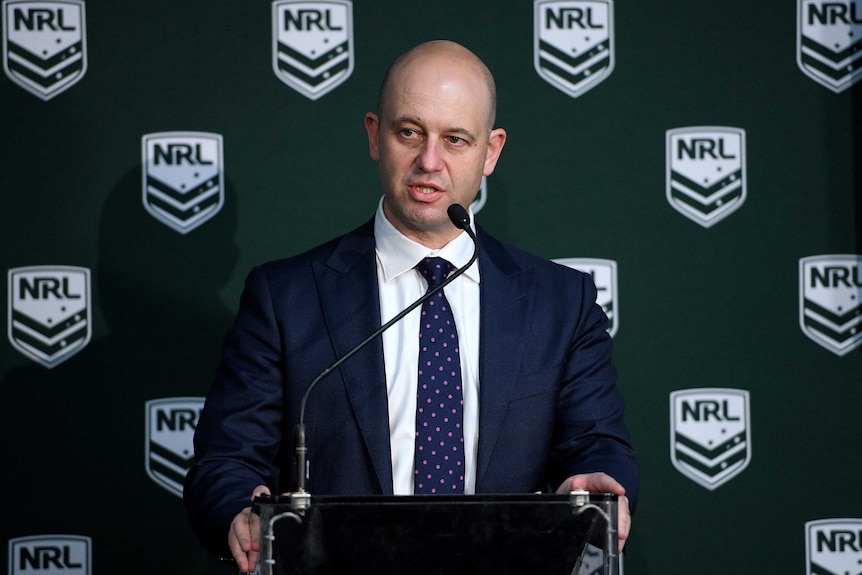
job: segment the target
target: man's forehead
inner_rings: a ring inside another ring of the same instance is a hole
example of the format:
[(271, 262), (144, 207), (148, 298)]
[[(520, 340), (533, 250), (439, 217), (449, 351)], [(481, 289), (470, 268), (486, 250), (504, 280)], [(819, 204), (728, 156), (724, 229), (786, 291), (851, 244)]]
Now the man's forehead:
[(391, 117), (409, 116), (418, 119), (435, 117), (435, 119), (448, 118), (455, 124), (471, 124), (475, 122), (483, 122), (489, 105), (487, 91), (480, 83), (471, 82), (469, 78), (456, 78), (443, 76), (438, 78), (419, 75), (409, 77), (396, 78), (391, 82), (385, 102), (386, 109), (379, 112)]
[(435, 41), (421, 45), (398, 58), (389, 69), (383, 83), (378, 103), (378, 113), (382, 116), (396, 117), (400, 112), (389, 110), (393, 100), (407, 98), (414, 92), (428, 101), (439, 96), (441, 106), (457, 107), (483, 124), (483, 128), (490, 130), (494, 122), (496, 93), (493, 78), (484, 63), (474, 54), (462, 46), (448, 41)]

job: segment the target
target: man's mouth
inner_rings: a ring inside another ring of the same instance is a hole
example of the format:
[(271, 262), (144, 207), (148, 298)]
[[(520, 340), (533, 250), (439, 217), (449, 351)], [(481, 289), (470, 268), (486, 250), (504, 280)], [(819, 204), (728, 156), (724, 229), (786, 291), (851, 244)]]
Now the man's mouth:
[(445, 189), (437, 186), (432, 183), (429, 184), (421, 183), (408, 184), (408, 188), (410, 195), (415, 201), (426, 203), (431, 202), (436, 202), (441, 197), (445, 195)]

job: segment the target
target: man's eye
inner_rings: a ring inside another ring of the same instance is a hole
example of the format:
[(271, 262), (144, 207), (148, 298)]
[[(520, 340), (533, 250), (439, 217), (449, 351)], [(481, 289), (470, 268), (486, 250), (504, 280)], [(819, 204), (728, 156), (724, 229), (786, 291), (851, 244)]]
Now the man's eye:
[(404, 128), (400, 130), (400, 134), (405, 137), (410, 138), (416, 137), (418, 135), (416, 131), (413, 129), (408, 128)]
[(446, 139), (450, 144), (457, 145), (462, 145), (466, 143), (467, 141), (463, 138), (456, 136), (447, 136)]

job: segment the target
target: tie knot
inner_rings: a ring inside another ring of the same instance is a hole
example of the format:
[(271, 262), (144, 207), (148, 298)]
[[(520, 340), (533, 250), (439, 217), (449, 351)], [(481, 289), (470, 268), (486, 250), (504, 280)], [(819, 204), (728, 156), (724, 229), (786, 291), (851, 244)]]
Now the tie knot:
[(422, 275), (428, 283), (428, 287), (432, 288), (440, 284), (448, 275), (454, 267), (450, 262), (442, 258), (436, 257), (428, 257), (418, 263), (415, 267)]

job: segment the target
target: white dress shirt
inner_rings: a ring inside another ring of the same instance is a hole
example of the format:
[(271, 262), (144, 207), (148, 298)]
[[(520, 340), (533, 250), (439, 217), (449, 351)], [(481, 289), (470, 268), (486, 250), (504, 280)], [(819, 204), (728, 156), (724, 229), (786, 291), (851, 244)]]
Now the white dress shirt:
[[(394, 495), (413, 495), (416, 404), (419, 347), (418, 343), (420, 306), (382, 334), (387, 392)], [(403, 236), (385, 217), (381, 199), (375, 219), (376, 256), (381, 315), (381, 322), (385, 323), (423, 295), (427, 289), (427, 283), (413, 266), (426, 257), (443, 257), (457, 268), (467, 264), (473, 252), (473, 242), (465, 231), (440, 250), (432, 250)], [(444, 291), (454, 315), (459, 342), (464, 406), (462, 426), (465, 446), (465, 493), (475, 493), (479, 400), (478, 358), (479, 346), (479, 270), (477, 261), (462, 275), (446, 287)]]

